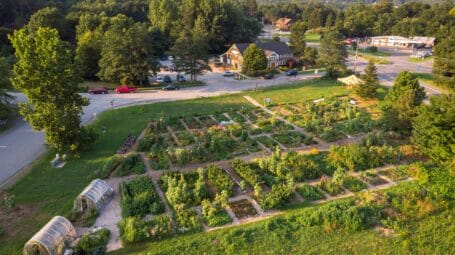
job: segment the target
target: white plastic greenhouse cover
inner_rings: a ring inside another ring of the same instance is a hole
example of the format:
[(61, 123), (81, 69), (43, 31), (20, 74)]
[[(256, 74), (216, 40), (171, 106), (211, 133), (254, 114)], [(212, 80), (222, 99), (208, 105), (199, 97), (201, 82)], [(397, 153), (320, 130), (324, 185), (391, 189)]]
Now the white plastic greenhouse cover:
[(24, 250), (24, 254), (27, 254), (27, 250), (31, 249), (32, 245), (38, 244), (47, 251), (48, 254), (57, 254), (64, 242), (71, 239), (76, 237), (76, 232), (71, 222), (64, 217), (60, 216), (55, 216), (38, 232), (25, 244)]
[(106, 181), (99, 179), (95, 179), (84, 189), (78, 197), (79, 198), (80, 198), (84, 197), (89, 199), (95, 204), (98, 209), (102, 207), (102, 206), (110, 196), (113, 192), (113, 188), (110, 187)]

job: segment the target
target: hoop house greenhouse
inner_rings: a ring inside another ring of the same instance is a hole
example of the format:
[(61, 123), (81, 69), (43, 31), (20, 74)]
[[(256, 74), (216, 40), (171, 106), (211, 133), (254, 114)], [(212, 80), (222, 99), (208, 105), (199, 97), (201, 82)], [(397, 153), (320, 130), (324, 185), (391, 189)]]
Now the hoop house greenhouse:
[(73, 241), (76, 236), (76, 232), (73, 226), (70, 221), (65, 218), (61, 216), (55, 216), (38, 232), (25, 244), (23, 252), (24, 255), (59, 255), (63, 254), (66, 247)]
[(98, 179), (94, 179), (79, 195), (75, 201), (74, 207), (76, 212), (84, 212), (93, 209), (99, 211), (111, 198), (113, 194), (113, 188), (110, 187), (106, 181)]

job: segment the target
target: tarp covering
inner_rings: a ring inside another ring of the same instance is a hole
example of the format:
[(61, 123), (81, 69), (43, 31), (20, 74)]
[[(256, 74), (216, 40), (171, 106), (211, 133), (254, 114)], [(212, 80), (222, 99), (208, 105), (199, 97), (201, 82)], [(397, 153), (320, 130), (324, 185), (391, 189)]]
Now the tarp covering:
[(336, 80), (348, 86), (351, 86), (360, 84), (364, 83), (364, 81), (356, 76), (354, 75), (352, 75), (347, 77), (341, 78), (339, 78)]
[(95, 179), (80, 193), (75, 202), (75, 209), (80, 212), (81, 212), (87, 209), (94, 209), (98, 210), (102, 208), (110, 199), (113, 193), (113, 188), (109, 186), (107, 182), (103, 180), (99, 179)]
[(38, 232), (25, 244), (23, 252), (24, 255), (33, 255), (37, 254), (44, 255), (59, 255), (63, 254), (64, 249), (67, 243), (71, 243), (76, 236), (76, 232), (71, 222), (64, 217), (60, 216), (55, 216)]

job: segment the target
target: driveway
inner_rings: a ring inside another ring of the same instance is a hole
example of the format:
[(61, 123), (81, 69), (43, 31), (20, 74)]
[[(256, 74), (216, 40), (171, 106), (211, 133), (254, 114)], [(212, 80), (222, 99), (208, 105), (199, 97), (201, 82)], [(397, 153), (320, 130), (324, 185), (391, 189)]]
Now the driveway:
[[(321, 75), (302, 75), (290, 78), (285, 76), (278, 76), (274, 79), (270, 80), (245, 80), (237, 81), (232, 78), (227, 77), (223, 77), (218, 73), (208, 73), (197, 78), (208, 85), (196, 87), (183, 88), (179, 91), (152, 91), (129, 94), (116, 94), (96, 95), (82, 94), (90, 99), (90, 105), (84, 108), (84, 113), (82, 117), (83, 124), (88, 122), (102, 112), (111, 108), (111, 101), (114, 107), (166, 101), (172, 101), (204, 97), (214, 96), (227, 93), (235, 93), (245, 90), (270, 86), (281, 84), (287, 84), (316, 78)], [(44, 137), (42, 132), (34, 132), (27, 123), (22, 120), (18, 120), (12, 128), (0, 135), (0, 188), (5, 187), (19, 177), (23, 169), (35, 160), (46, 151), (46, 147), (44, 143)], [(24, 102), (26, 99), (24, 95), (20, 93), (13, 93), (17, 102)], [(175, 78), (175, 72), (170, 77)], [(159, 75), (164, 75), (169, 73), (162, 73)]]

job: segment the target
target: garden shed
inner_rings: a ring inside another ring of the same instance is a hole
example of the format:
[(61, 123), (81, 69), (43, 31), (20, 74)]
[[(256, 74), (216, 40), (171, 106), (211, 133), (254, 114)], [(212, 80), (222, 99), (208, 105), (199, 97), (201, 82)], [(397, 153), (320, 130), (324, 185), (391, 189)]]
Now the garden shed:
[(64, 217), (60, 216), (55, 216), (38, 232), (25, 244), (23, 251), (23, 255), (59, 255), (63, 254), (66, 247), (73, 241), (76, 236), (76, 232), (71, 222)]
[(109, 185), (106, 181), (99, 179), (95, 179), (82, 191), (76, 199), (74, 206), (75, 211), (81, 213), (91, 209), (99, 210), (110, 200), (113, 194), (113, 188), (109, 186)]

